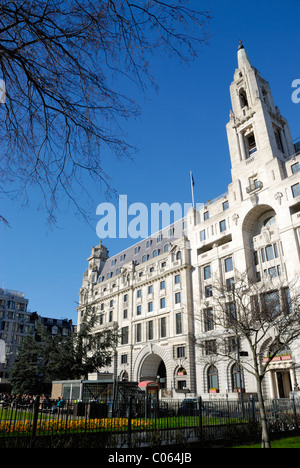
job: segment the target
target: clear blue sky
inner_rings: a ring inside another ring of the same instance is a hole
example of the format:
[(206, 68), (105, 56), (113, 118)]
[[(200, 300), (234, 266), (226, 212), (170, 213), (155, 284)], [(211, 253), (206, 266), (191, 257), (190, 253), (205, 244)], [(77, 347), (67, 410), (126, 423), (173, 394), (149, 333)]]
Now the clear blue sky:
[[(195, 202), (203, 202), (227, 191), (227, 186), (230, 182), (230, 161), (225, 126), (229, 118), (230, 103), (229, 88), (237, 63), (236, 57), (239, 38), (243, 42), (252, 63), (270, 83), (275, 103), (289, 122), (293, 138), (300, 137), (300, 104), (294, 104), (291, 99), (293, 80), (300, 79), (300, 31), (299, 26), (300, 0), (251, 0), (192, 0), (192, 5), (203, 10), (210, 10), (213, 17), (210, 28), (214, 34), (208, 47), (203, 48), (197, 60), (188, 68), (168, 59), (155, 59), (152, 63), (159, 89), (158, 93), (151, 89), (145, 97), (137, 96), (142, 109), (141, 119), (126, 124), (129, 140), (141, 148), (134, 161), (113, 162), (109, 157), (104, 164), (112, 179), (113, 185), (120, 194), (126, 194), (129, 202), (142, 202), (149, 206), (151, 202), (186, 203), (191, 202), (189, 171), (193, 171), (195, 182)], [(33, 192), (29, 206), (21, 207), (4, 198), (0, 200), (1, 213), (9, 220), (11, 228), (0, 227), (0, 287), (23, 291), (29, 300), (29, 308), (43, 316), (72, 319), (76, 324), (77, 320), (76, 306), (83, 273), (87, 267), (87, 258), (93, 245), (98, 245), (96, 206), (105, 200), (105, 194), (100, 192), (93, 194), (93, 202), (88, 209), (92, 220), (90, 225), (86, 224), (75, 215), (73, 210), (62, 203), (58, 215), (58, 226), (49, 231), (46, 221), (46, 212), (37, 210), (38, 200)], [(104, 241), (112, 256), (133, 243), (130, 239), (109, 239)]]

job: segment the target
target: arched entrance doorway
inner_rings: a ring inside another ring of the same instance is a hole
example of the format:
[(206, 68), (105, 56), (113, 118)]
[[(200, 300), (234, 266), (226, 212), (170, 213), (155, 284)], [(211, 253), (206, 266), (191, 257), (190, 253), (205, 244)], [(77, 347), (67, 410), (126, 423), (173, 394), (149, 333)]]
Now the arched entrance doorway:
[(159, 378), (160, 388), (166, 388), (167, 381), (166, 376), (167, 376), (166, 369), (164, 362), (161, 357), (156, 354), (152, 353), (147, 356), (146, 357), (143, 362), (140, 369), (140, 381), (149, 380), (155, 381)]

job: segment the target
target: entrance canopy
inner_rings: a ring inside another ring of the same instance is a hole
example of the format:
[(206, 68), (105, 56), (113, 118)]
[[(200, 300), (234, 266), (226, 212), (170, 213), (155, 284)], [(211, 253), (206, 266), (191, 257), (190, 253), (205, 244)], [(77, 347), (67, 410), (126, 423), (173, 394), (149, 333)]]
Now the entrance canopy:
[(154, 381), (143, 381), (138, 384), (138, 386), (139, 388), (144, 389), (148, 387), (148, 386), (151, 387), (155, 386), (156, 388), (158, 385), (158, 383)]

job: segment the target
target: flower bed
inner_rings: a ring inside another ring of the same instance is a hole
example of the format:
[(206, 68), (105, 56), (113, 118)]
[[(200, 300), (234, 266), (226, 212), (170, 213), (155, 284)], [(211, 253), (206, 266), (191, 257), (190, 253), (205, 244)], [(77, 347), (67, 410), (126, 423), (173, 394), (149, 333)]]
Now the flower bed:
[[(104, 419), (90, 419), (70, 420), (56, 419), (44, 421), (40, 419), (37, 423), (37, 433), (58, 433), (71, 432), (109, 430), (128, 430), (128, 418), (106, 418)], [(33, 423), (30, 419), (23, 421), (19, 421), (12, 423), (8, 421), (0, 421), (0, 435), (21, 434), (27, 435), (31, 433), (33, 428)], [(131, 426), (132, 430), (137, 429), (144, 430), (152, 427), (152, 421), (145, 419), (131, 419)]]

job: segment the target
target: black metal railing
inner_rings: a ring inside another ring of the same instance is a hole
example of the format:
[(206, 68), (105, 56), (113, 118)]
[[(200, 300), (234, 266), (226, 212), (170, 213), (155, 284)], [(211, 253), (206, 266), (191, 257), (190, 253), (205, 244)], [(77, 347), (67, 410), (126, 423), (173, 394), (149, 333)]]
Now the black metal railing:
[[(19, 441), (26, 439), (30, 447), (37, 438), (45, 436), (55, 436), (79, 434), (105, 433), (110, 436), (114, 434), (114, 446), (130, 445), (139, 438), (147, 446), (147, 440), (155, 434), (169, 440), (178, 430), (183, 437), (195, 440), (204, 436), (214, 438), (222, 436), (228, 428), (246, 425), (253, 421), (260, 421), (258, 402), (253, 399), (243, 401), (191, 399), (177, 400), (163, 400), (157, 401), (141, 399), (137, 399), (131, 396), (125, 401), (119, 401), (113, 406), (111, 402), (101, 402), (93, 401), (85, 402), (67, 400), (57, 407), (57, 402), (48, 400), (47, 404), (38, 397), (30, 404), (25, 405), (21, 403), (0, 402), (0, 440), (13, 438), (17, 447)], [(300, 400), (290, 399), (266, 400), (265, 404), (270, 430), (292, 430), (299, 428), (300, 416)]]

